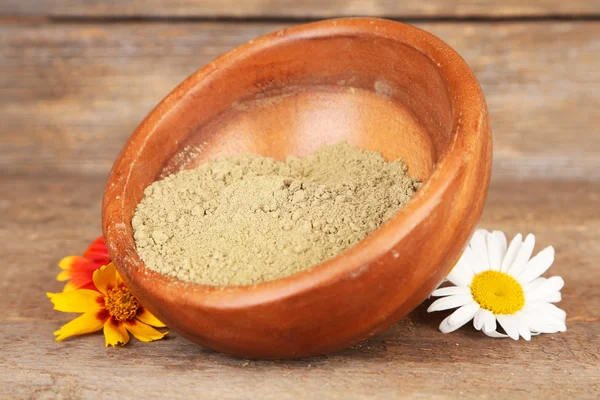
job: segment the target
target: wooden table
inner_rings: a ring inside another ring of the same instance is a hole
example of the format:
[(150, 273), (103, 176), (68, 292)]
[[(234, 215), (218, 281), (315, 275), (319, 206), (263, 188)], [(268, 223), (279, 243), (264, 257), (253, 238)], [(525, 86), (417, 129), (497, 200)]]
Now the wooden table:
[[(600, 384), (600, 0), (475, 1), (439, 0), (403, 1), (371, 0), (203, 0), (104, 0), (2, 0), (0, 7), (0, 250), (0, 398), (182, 398), (341, 399), (364, 398), (599, 398)], [(44, 292), (60, 290), (61, 284), (54, 281), (60, 257), (81, 252), (100, 232), (100, 208), (104, 182), (113, 161), (129, 134), (156, 102), (185, 77), (221, 53), (263, 33), (309, 20), (350, 15), (384, 16), (411, 22), (441, 37), (463, 55), (480, 80), (488, 101), (494, 133), (494, 170), (490, 194), (481, 226), (515, 233), (535, 232), (539, 248), (554, 244), (558, 254), (551, 273), (565, 277), (562, 307), (568, 312), (567, 333), (535, 337), (531, 342), (490, 339), (468, 327), (447, 336), (436, 330), (445, 313), (427, 315), (425, 305), (381, 335), (343, 352), (306, 360), (279, 362), (241, 360), (218, 354), (187, 341), (173, 333), (168, 340), (147, 344), (133, 341), (124, 348), (104, 348), (102, 335), (90, 335), (61, 343), (54, 342), (52, 332), (72, 317), (54, 311)]]

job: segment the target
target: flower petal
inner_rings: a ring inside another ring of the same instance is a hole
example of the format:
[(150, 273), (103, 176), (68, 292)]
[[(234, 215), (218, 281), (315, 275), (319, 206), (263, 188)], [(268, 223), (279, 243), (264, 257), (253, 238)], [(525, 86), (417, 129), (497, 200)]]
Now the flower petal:
[(109, 264), (111, 260), (103, 237), (101, 236), (93, 241), (88, 248), (84, 253), (83, 256), (89, 260), (100, 266)]
[(526, 307), (522, 312), (523, 316), (523, 319), (527, 325), (530, 331), (534, 332), (545, 333), (551, 333), (562, 332), (566, 331), (566, 326), (564, 321), (551, 315), (540, 314)]
[(124, 345), (129, 342), (130, 338), (128, 333), (125, 327), (124, 323), (115, 322), (111, 317), (104, 323), (104, 327), (105, 343), (106, 347), (112, 346), (116, 346), (120, 344)]
[(163, 328), (167, 326), (163, 323), (145, 308), (144, 307), (140, 307), (136, 316), (136, 318), (145, 323), (152, 326), (157, 327)]
[(492, 330), (494, 331), (484, 331), (485, 334), (490, 337), (495, 338), (506, 338), (509, 336), (504, 334), (503, 334), (496, 332), (498, 331)]
[(95, 288), (92, 278), (94, 271), (100, 267), (84, 257), (76, 256), (71, 256), (63, 259), (59, 264), (60, 268), (65, 269), (57, 277), (58, 281), (70, 279), (70, 285), (66, 286), (66, 290), (85, 288), (94, 290)]
[(519, 335), (525, 339), (523, 340), (530, 341), (531, 339), (531, 332), (528, 326), (528, 325), (524, 319), (522, 313), (518, 313), (514, 315), (514, 316), (517, 321), (517, 324), (516, 324)]
[(501, 272), (507, 272), (510, 268), (514, 262), (517, 255), (518, 254), (523, 243), (521, 234), (517, 234), (512, 240), (504, 257), (503, 262), (501, 268)]
[(491, 270), (499, 271), (501, 267), (503, 253), (502, 255), (502, 245), (498, 238), (494, 234), (490, 234), (486, 238), (489, 262), (489, 266)]
[(523, 289), (526, 294), (529, 294), (534, 292), (539, 287), (548, 279), (541, 276), (533, 281), (526, 285), (523, 285)]
[(447, 281), (448, 280), (457, 286), (463, 286), (465, 287), (469, 285), (475, 275), (472, 269), (459, 261), (454, 267), (447, 277)]
[(56, 280), (59, 281), (66, 281), (71, 279), (71, 271), (67, 270), (63, 270), (57, 275)]
[(564, 280), (559, 276), (554, 276), (549, 278), (539, 278), (530, 283), (524, 287), (525, 293), (528, 301), (536, 301), (538, 297), (543, 296), (544, 294), (556, 291), (560, 291), (564, 286)]
[(475, 315), (480, 308), (479, 304), (472, 302), (474, 303), (464, 305), (454, 312), (448, 322), (452, 325), (458, 325), (462, 326), (472, 319), (473, 319)]
[(93, 282), (98, 290), (104, 294), (106, 294), (109, 289), (117, 286), (118, 282), (117, 277), (118, 275), (115, 267), (113, 263), (109, 263), (111, 264), (104, 266), (97, 270), (93, 274)]
[(495, 316), (499, 323), (505, 331), (509, 337), (510, 337), (514, 340), (519, 340), (519, 333), (518, 320), (512, 315), (506, 315), (500, 314)]
[(458, 329), (467, 323), (474, 315), (479, 307), (477, 304), (471, 304), (462, 307), (443, 320), (440, 325), (439, 328), (442, 333), (450, 333)]
[(479, 262), (479, 259), (470, 246), (467, 246), (460, 259), (459, 260), (458, 264), (461, 264), (463, 268), (471, 270), (475, 274), (485, 271), (483, 264)]
[(82, 290), (77, 290), (59, 293), (47, 293), (47, 295), (54, 306), (54, 310), (65, 312), (72, 312), (77, 313), (88, 312), (97, 312), (101, 307), (97, 300), (103, 296), (96, 291), (80, 289)]
[(58, 265), (60, 269), (65, 270), (70, 270), (73, 264), (79, 261), (83, 261), (82, 262), (86, 261), (84, 257), (78, 256), (67, 256), (60, 260)]
[(127, 330), (135, 337), (139, 340), (143, 342), (148, 342), (157, 340), (161, 339), (169, 333), (167, 332), (163, 333), (148, 325), (140, 321), (134, 320), (125, 321), (124, 324)]
[(430, 314), (432, 312), (445, 310), (460, 307), (474, 302), (471, 294), (467, 294), (465, 295), (454, 295), (438, 299), (431, 304), (427, 310)]
[(486, 333), (492, 332), (496, 331), (497, 327), (497, 322), (496, 317), (491, 311), (487, 310), (485, 310), (484, 322), (483, 331)]
[(516, 277), (522, 272), (530, 258), (533, 252), (535, 245), (535, 236), (532, 234), (528, 234), (526, 238), (519, 250), (512, 265), (507, 272), (514, 277)]
[(546, 293), (538, 300), (543, 301), (550, 303), (557, 303), (561, 301), (562, 300), (562, 296), (560, 292), (559, 291), (555, 291), (555, 292)]
[[(63, 292), (67, 292), (77, 290), (79, 289), (70, 281), (68, 282), (67, 282), (63, 288)], [(87, 290), (92, 290), (94, 289), (85, 288)], [(84, 288), (80, 288), (83, 289), (85, 289)]]
[(57, 341), (61, 341), (71, 336), (94, 332), (102, 328), (104, 321), (97, 319), (97, 312), (87, 312), (64, 325), (58, 330), (54, 332)]
[(456, 295), (463, 294), (468, 294), (470, 293), (470, 289), (466, 287), (462, 286), (447, 286), (449, 287), (440, 288), (434, 291), (430, 296), (437, 297)]
[(531, 312), (540, 315), (545, 315), (552, 316), (564, 322), (566, 319), (566, 312), (554, 305), (546, 302), (540, 301), (532, 302), (526, 304), (527, 309)]
[(474, 322), (473, 324), (476, 330), (481, 330), (483, 327), (489, 312), (491, 315), (491, 312), (485, 309), (480, 308), (477, 312), (474, 317)]
[(554, 261), (555, 257), (555, 251), (553, 247), (549, 246), (541, 251), (527, 263), (522, 272), (518, 275), (512, 274), (520, 283), (524, 285), (529, 283), (540, 276), (550, 268)]
[(484, 317), (485, 319), (483, 322), (483, 331), (486, 332), (491, 332), (495, 331), (498, 326), (496, 322), (496, 317), (493, 312), (489, 310), (485, 310), (486, 312)]
[(497, 238), (500, 245), (501, 251), (501, 256), (503, 259), (506, 254), (507, 250), (507, 240), (506, 236), (502, 231), (496, 230), (492, 232), (492, 236), (493, 235)]
[(474, 252), (483, 270), (489, 270), (489, 258), (487, 249), (486, 236), (481, 230), (477, 230), (473, 236), (470, 242), (470, 246)]

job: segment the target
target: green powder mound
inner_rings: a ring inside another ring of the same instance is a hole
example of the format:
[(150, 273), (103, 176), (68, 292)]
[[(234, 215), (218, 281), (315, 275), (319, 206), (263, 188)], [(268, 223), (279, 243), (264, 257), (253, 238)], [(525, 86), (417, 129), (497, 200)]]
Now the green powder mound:
[(145, 196), (137, 207), (132, 223), (138, 253), (149, 269), (186, 281), (215, 286), (248, 285), (288, 276), (312, 267), (338, 254), (358, 242), (398, 212), (415, 193), (420, 183), (407, 175), (407, 168), (401, 159), (388, 163), (379, 153), (360, 150), (342, 143), (323, 147), (307, 158), (288, 157), (284, 162), (251, 154), (206, 163), (193, 170), (181, 171), (151, 185), (144, 192)]

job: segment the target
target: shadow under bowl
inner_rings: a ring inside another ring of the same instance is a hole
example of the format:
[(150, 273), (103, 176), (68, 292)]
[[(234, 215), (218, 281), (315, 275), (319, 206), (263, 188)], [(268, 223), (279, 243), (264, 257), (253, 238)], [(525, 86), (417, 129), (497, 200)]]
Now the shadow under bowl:
[[(201, 68), (170, 93), (147, 117), (129, 139), (113, 167), (106, 188), (103, 206), (103, 230), (110, 254), (123, 278), (141, 302), (173, 330), (208, 348), (239, 356), (262, 359), (300, 358), (335, 351), (364, 340), (393, 324), (420, 304), (443, 279), (460, 256), (482, 213), (491, 174), (491, 132), (484, 97), (477, 81), (463, 59), (437, 37), (411, 26), (382, 19), (354, 18), (318, 22), (279, 31), (244, 44)], [(278, 159), (310, 154), (323, 145), (343, 141), (362, 149), (379, 151), (386, 159), (404, 158), (410, 173), (425, 184), (396, 216), (355, 246), (314, 268), (288, 277), (251, 286), (217, 288), (180, 281), (147, 269), (137, 253), (130, 221), (147, 185), (173, 172), (224, 156), (253, 152)]]

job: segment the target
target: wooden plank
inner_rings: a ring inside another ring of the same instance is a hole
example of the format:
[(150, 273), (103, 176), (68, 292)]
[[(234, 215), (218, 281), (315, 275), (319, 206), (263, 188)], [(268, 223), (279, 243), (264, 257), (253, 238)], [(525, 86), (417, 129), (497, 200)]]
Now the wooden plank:
[(189, 17), (266, 18), (329, 18), (343, 16), (372, 16), (394, 18), (437, 17), (473, 17), (572, 16), (595, 15), (600, 14), (600, 2), (596, 0), (572, 0), (567, 2), (559, 0), (544, 0), (530, 1), (508, 0), (500, 2), (489, 0), (473, 0), (469, 1), (449, 0), (398, 1), (390, 0), (306, 0), (302, 1), (292, 0), (205, 0), (201, 1), (191, 0), (134, 0), (130, 1), (112, 0), (31, 0), (27, 1), (11, 0), (4, 0), (0, 8), (0, 15), (11, 16), (48, 16), (61, 17), (65, 16), (112, 17)]
[[(150, 109), (180, 81), (207, 62), (237, 45), (265, 33), (290, 26), (279, 24), (181, 23), (172, 25), (161, 23), (91, 23), (87, 24), (0, 24), (0, 154), (0, 169), (10, 172), (46, 173), (50, 171), (106, 174), (125, 140)], [(504, 23), (426, 23), (419, 26), (441, 37), (463, 55), (481, 82), (489, 104), (495, 143), (494, 178), (499, 179), (572, 178), (594, 180), (600, 179), (600, 136), (598, 132), (600, 124), (600, 22), (541, 22), (524, 24)]]
[(384, 333), (362, 344), (335, 354), (298, 361), (264, 362), (237, 359), (218, 354), (189, 342), (173, 333), (169, 340), (148, 344), (134, 341), (125, 348), (104, 349), (102, 335), (93, 335), (60, 343), (53, 342), (52, 332), (72, 317), (53, 310), (43, 292), (60, 290), (61, 284), (53, 280), (58, 270), (56, 263), (64, 255), (81, 251), (99, 232), (99, 205), (105, 179), (94, 174), (87, 176), (75, 173), (46, 175), (0, 174), (3, 195), (0, 205), (0, 250), (5, 264), (0, 273), (0, 398), (127, 398), (135, 396), (150, 397), (162, 392), (169, 398), (249, 398), (282, 399), (301, 397), (329, 399), (422, 398), (455, 398), (474, 399), (492, 395), (497, 398), (517, 397), (594, 399), (599, 394), (600, 343), (596, 339), (600, 334), (599, 305), (600, 259), (600, 216), (597, 212), (600, 183), (534, 180), (524, 183), (497, 180), (492, 186), (482, 222), (483, 227), (503, 229), (509, 234), (532, 231), (538, 235), (538, 249), (551, 244), (557, 248), (557, 259), (550, 273), (562, 275), (566, 282), (561, 305), (568, 313), (568, 331), (563, 334), (538, 336), (530, 342), (489, 339), (469, 327), (445, 336), (436, 330), (445, 313), (427, 314), (425, 305)]

